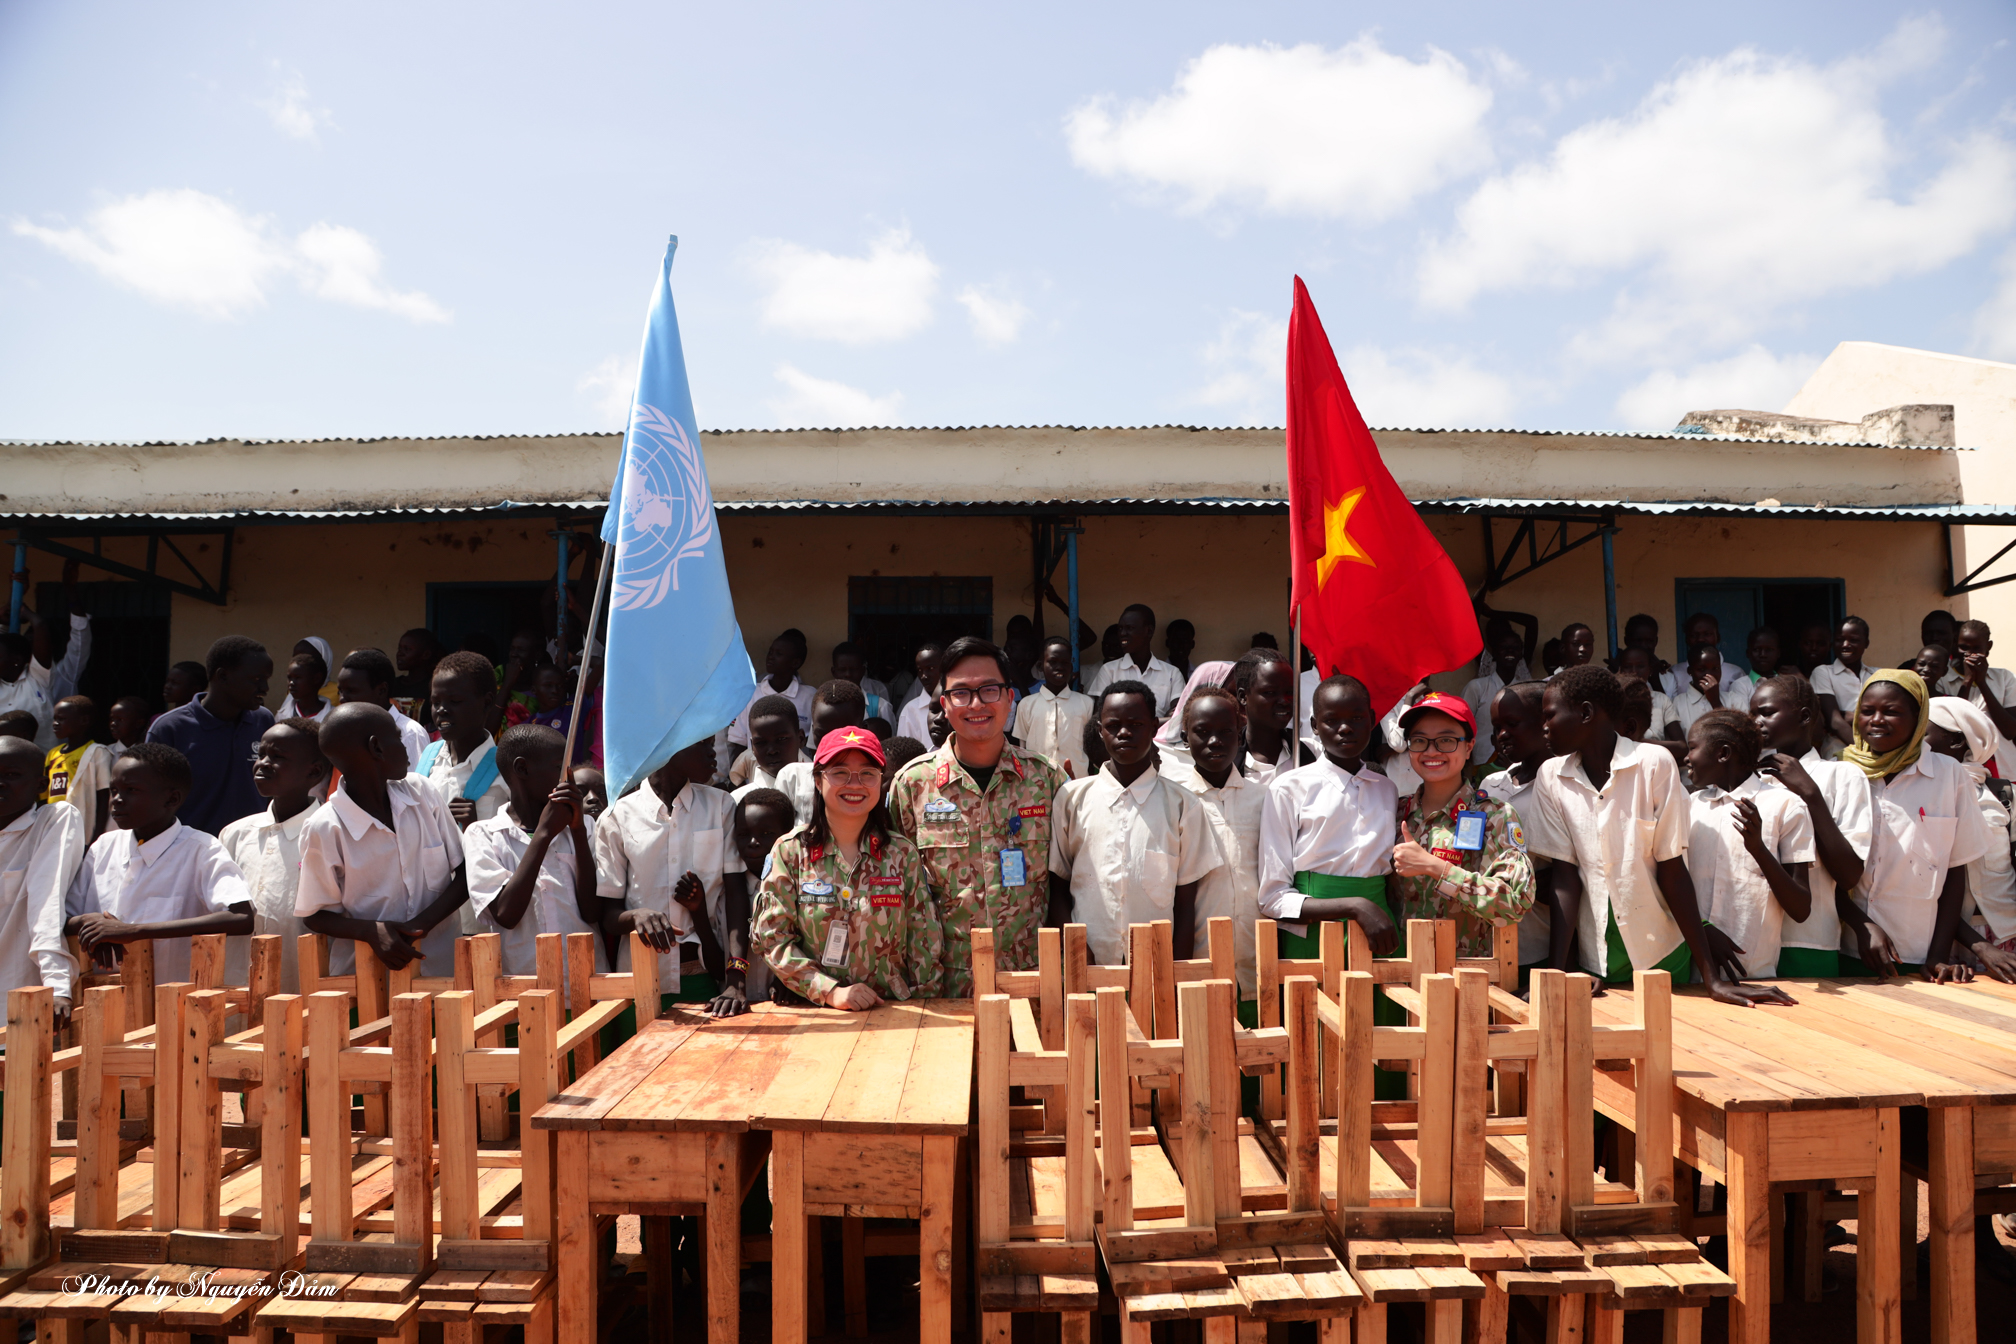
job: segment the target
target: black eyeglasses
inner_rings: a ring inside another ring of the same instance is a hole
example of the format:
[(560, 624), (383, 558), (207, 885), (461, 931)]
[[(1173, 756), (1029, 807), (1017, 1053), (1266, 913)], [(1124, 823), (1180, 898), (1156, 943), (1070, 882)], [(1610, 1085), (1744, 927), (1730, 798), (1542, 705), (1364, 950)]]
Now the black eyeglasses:
[(976, 687), (965, 687), (945, 688), (942, 693), (945, 700), (955, 707), (967, 707), (976, 702), (990, 705), (998, 702), (1011, 689), (1004, 683), (989, 683)]

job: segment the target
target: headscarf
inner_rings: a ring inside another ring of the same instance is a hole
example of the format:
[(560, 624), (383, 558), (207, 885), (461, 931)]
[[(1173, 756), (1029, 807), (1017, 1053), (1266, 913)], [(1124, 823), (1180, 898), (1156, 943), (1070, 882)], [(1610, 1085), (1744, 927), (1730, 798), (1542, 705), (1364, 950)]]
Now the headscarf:
[(325, 667), (325, 675), (332, 679), (338, 669), (333, 657), (333, 651), (327, 640), (319, 636), (309, 635), (298, 641), (309, 643), (321, 657)]
[(1930, 702), (1931, 722), (1965, 737), (1968, 750), (1965, 768), (1977, 785), (1986, 779), (2000, 743), (1999, 734), (1985, 712), (1966, 699), (1950, 696), (1934, 696)]
[(1158, 745), (1165, 748), (1183, 745), (1183, 715), (1189, 699), (1202, 685), (1221, 686), (1228, 684), (1234, 664), (1230, 661), (1213, 660), (1197, 665), (1182, 691), (1174, 702), (1167, 720), (1158, 731), (1155, 739)]
[[(1875, 672), (1863, 686), (1857, 700), (1852, 743), (1843, 751), (1841, 759), (1855, 765), (1872, 779), (1884, 778), (1915, 763), (1920, 758), (1924, 738), (1931, 721), (1929, 691), (1920, 675), (1908, 669), (1884, 669)], [(1859, 705), (1871, 687), (1884, 682), (1896, 684), (1916, 701), (1918, 716), (1912, 736), (1905, 745), (1880, 755), (1872, 750), (1863, 737), (1859, 720)]]

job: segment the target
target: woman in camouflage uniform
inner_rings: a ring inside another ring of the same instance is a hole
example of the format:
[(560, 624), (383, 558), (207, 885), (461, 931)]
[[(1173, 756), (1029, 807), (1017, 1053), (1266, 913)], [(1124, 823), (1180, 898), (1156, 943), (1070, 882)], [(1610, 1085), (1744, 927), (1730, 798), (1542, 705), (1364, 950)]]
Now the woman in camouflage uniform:
[(870, 1009), (887, 1000), (939, 997), (942, 989), (944, 937), (916, 847), (894, 831), (882, 801), (885, 758), (879, 739), (860, 728), (829, 732), (821, 742), (814, 763), (816, 791), (809, 821), (777, 842), (753, 912), (752, 939), (783, 985), (810, 1003), (848, 1010)]
[(1518, 819), (1509, 805), (1480, 793), (1464, 776), (1476, 730), (1474, 714), (1466, 702), (1453, 696), (1432, 692), (1400, 719), (1411, 766), (1424, 782), (1398, 805), (1400, 841), (1393, 852), (1393, 870), (1403, 898), (1399, 918), (1452, 919), (1457, 924), (1458, 957), (1484, 957), (1492, 954), (1492, 927), (1515, 924), (1531, 908), (1534, 896), (1533, 872)]

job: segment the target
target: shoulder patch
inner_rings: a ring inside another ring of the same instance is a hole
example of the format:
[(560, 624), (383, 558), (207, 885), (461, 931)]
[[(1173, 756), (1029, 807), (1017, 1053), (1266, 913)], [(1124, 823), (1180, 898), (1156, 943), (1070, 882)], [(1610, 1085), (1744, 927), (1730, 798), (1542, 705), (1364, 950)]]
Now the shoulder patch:
[(1523, 850), (1526, 846), (1526, 840), (1522, 825), (1515, 819), (1508, 821), (1508, 833), (1511, 843)]

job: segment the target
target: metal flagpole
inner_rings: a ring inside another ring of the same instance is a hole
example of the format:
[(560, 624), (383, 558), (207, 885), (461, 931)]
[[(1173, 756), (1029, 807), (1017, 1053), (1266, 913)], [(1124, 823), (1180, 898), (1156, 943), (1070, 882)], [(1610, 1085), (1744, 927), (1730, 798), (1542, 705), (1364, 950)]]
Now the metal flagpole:
[(1300, 765), (1300, 697), (1302, 646), (1300, 635), (1300, 609), (1298, 603), (1291, 616), (1291, 637), (1292, 651), (1290, 656), (1291, 678), (1291, 721), (1287, 728), (1290, 741), (1290, 769)]
[(574, 751), (582, 708), (586, 698), (585, 687), (589, 652), (595, 640), (615, 556), (616, 543), (604, 542), (597, 583), (584, 636), (583, 658), (568, 726), (563, 757), (563, 767), (571, 773)]

